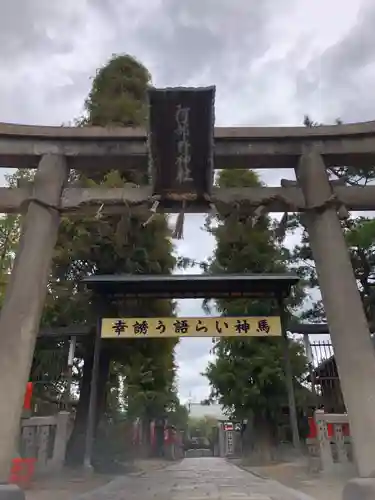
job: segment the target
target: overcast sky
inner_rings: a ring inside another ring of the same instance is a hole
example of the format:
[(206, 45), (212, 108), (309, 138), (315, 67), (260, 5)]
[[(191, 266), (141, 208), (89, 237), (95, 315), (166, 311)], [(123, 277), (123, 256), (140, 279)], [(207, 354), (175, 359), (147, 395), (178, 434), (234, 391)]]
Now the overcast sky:
[[(315, 120), (329, 123), (339, 117), (345, 121), (364, 121), (375, 119), (374, 77), (375, 73), (375, 0), (211, 0), (13, 0), (0, 2), (0, 121), (32, 124), (61, 125), (80, 115), (84, 99), (90, 89), (90, 76), (115, 53), (128, 53), (134, 55), (150, 69), (156, 86), (193, 85), (217, 85), (216, 113), (218, 125), (299, 125), (307, 112)], [(181, 397), (185, 399), (191, 394), (196, 401), (208, 395), (207, 381), (199, 375), (206, 365), (211, 345), (211, 339), (188, 339), (181, 342), (178, 352)], [(186, 222), (185, 239), (179, 246), (180, 252), (200, 260), (212, 253), (213, 241), (201, 229), (203, 219), (191, 215)], [(281, 177), (292, 177), (292, 172), (270, 172), (262, 172), (263, 179), (271, 185), (278, 185)], [(191, 301), (181, 305), (180, 314), (200, 314), (200, 305)]]

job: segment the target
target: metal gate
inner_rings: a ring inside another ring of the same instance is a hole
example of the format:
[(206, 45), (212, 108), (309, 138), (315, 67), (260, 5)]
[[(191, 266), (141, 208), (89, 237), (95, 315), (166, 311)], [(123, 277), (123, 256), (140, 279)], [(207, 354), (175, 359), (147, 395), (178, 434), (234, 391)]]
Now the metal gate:
[(310, 366), (307, 380), (310, 384), (311, 388), (319, 397), (319, 406), (323, 406), (326, 412), (333, 413), (341, 413), (345, 412), (345, 407), (338, 373), (332, 345), (330, 339), (324, 340), (310, 341), (305, 339), (305, 347)]

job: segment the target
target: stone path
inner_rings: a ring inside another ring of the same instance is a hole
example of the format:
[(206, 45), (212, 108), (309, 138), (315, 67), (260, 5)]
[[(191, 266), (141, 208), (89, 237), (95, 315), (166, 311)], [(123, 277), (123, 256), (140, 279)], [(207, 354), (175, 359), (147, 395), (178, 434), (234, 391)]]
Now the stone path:
[(356, 476), (355, 471), (352, 467), (343, 468), (334, 474), (325, 474), (312, 471), (307, 462), (296, 460), (293, 462), (286, 462), (265, 466), (241, 466), (258, 476), (270, 478), (292, 488), (302, 491), (308, 495), (312, 495), (317, 500), (341, 500), (344, 487), (348, 480)]
[[(95, 473), (89, 475), (80, 469), (70, 468), (65, 468), (61, 473), (40, 477), (34, 481), (29, 489), (25, 492), (26, 496), (26, 500), (68, 500), (87, 493), (97, 489), (112, 481), (117, 476), (113, 475)], [(152, 473), (157, 470), (161, 470), (170, 465), (170, 461), (159, 459), (149, 459), (145, 460), (135, 460), (125, 465), (128, 470), (127, 475), (132, 476), (136, 476), (147, 473)]]
[(188, 458), (161, 471), (154, 471), (138, 477), (119, 477), (108, 484), (92, 492), (74, 498), (74, 500), (314, 500), (310, 496), (284, 486), (273, 480), (260, 478), (235, 466), (221, 458)]

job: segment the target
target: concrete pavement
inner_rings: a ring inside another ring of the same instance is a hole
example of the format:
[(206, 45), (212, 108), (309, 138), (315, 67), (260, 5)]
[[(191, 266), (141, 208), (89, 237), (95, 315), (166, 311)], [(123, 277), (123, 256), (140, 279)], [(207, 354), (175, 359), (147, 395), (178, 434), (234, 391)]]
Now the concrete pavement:
[(148, 473), (138, 477), (120, 477), (108, 484), (94, 491), (74, 498), (74, 500), (222, 500), (314, 500), (308, 495), (288, 488), (275, 481), (261, 478), (241, 469), (221, 458), (189, 458), (177, 463), (173, 464), (165, 469)]

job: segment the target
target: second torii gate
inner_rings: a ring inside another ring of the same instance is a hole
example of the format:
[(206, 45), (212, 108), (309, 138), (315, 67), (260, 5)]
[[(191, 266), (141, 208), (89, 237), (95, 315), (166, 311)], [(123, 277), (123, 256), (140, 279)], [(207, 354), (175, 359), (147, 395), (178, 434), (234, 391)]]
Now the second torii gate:
[[(90, 468), (91, 464), (96, 404), (96, 392), (101, 344), (102, 340), (128, 338), (132, 339), (169, 336), (190, 338), (203, 336), (220, 337), (230, 336), (257, 337), (279, 337), (283, 344), (284, 369), (288, 401), (290, 425), (294, 447), (300, 451), (300, 444), (293, 377), (290, 359), (288, 339), (286, 329), (286, 317), (285, 302), (294, 286), (299, 282), (298, 276), (290, 274), (234, 274), (212, 275), (95, 275), (84, 278), (83, 283), (99, 297), (120, 297), (124, 300), (138, 298), (158, 299), (163, 298), (175, 299), (194, 298), (212, 299), (219, 298), (245, 298), (265, 301), (271, 314), (260, 318), (249, 317), (240, 319), (235, 317), (219, 318), (215, 321), (209, 318), (183, 318), (183, 325), (180, 318), (163, 318), (163, 321), (152, 318), (126, 318), (115, 320), (98, 318), (94, 350), (88, 421), (86, 429), (86, 442), (84, 460), (85, 467)], [(181, 328), (174, 332), (168, 329), (176, 322)], [(169, 323), (169, 328), (162, 330), (156, 324)], [(199, 324), (205, 329), (205, 334), (197, 328)], [(204, 327), (206, 321), (210, 321), (210, 326)], [(245, 324), (248, 328), (235, 328)], [(147, 322), (146, 330), (141, 327)], [(218, 328), (219, 322), (223, 328)]]

